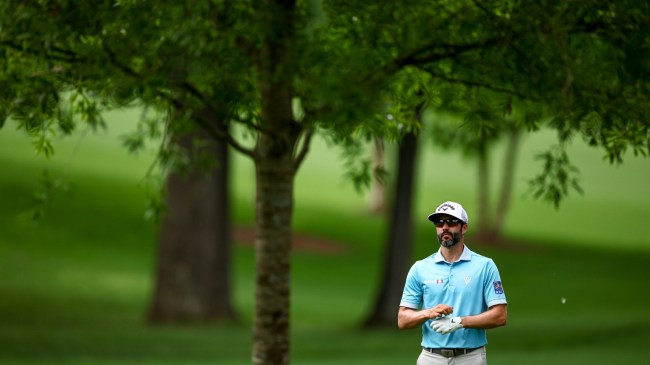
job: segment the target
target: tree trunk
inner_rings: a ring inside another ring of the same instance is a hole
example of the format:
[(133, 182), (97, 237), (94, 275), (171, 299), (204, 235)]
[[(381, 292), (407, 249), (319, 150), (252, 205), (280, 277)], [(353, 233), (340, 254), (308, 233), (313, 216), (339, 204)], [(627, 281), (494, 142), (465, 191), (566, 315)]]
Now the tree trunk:
[(408, 132), (403, 138), (399, 146), (398, 161), (397, 182), (391, 212), (388, 239), (385, 253), (381, 286), (373, 310), (364, 322), (364, 327), (381, 326), (396, 326), (396, 315), (404, 285), (404, 279), (408, 271), (412, 250), (412, 212), (417, 144), (417, 135)]
[(293, 155), (301, 129), (292, 119), (290, 84), (273, 83), (273, 87), (264, 89), (272, 92), (262, 95), (262, 115), (272, 133), (260, 133), (257, 140), (255, 161), (257, 194), (256, 199), (256, 239), (255, 244), (256, 260), (255, 314), (253, 328), (253, 365), (287, 365), (290, 361), (290, 263), (294, 182), (296, 167)]
[[(386, 196), (386, 182), (381, 178), (375, 175), (373, 175), (372, 183), (370, 193), (369, 209), (372, 214), (380, 214), (384, 212), (386, 208), (385, 206)], [(373, 159), (373, 172), (379, 170), (384, 170), (384, 162), (385, 150), (383, 138), (376, 137), (378, 138), (374, 138)]]
[(477, 229), (476, 234), (479, 240), (491, 240), (491, 236), (490, 229), (491, 225), (490, 220), (489, 195), (489, 161), (487, 147), (487, 143), (483, 140), (479, 140), (478, 153), (478, 190)]
[(290, 361), (290, 263), (294, 181), (296, 167), (293, 155), (303, 127), (294, 120), (292, 105), (294, 72), (293, 59), (290, 53), (293, 49), (295, 3), (289, 0), (281, 1), (268, 0), (264, 5), (270, 13), (263, 20), (266, 31), (256, 66), (260, 91), (261, 119), (266, 131), (258, 134), (255, 150), (256, 184), (257, 188), (256, 235), (255, 247), (256, 255), (255, 304), (252, 358), (254, 365), (287, 365)]
[[(180, 323), (201, 322), (225, 319), (230, 320), (237, 319), (231, 300), (230, 265), (230, 254), (231, 246), (228, 189), (228, 149), (226, 143), (216, 142), (203, 133), (191, 133), (186, 135), (173, 137), (174, 142), (185, 151), (190, 151), (194, 138), (208, 143), (217, 161), (217, 165), (206, 172), (194, 167), (189, 174), (170, 173), (167, 178), (167, 212), (162, 221), (159, 234), (158, 262), (154, 293), (149, 313), (149, 320), (153, 323)], [(213, 117), (209, 120), (223, 130), (227, 128), (219, 119)]]
[(492, 231), (493, 238), (497, 240), (501, 238), (505, 217), (509, 208), (510, 198), (512, 194), (513, 187), (514, 173), (516, 163), (516, 159), (519, 147), (520, 132), (514, 128), (509, 135), (507, 148), (505, 157), (503, 179), (499, 198), (493, 222)]
[(290, 279), (291, 227), (293, 204), (293, 189), (294, 173), (291, 161), (282, 158), (274, 159), (259, 159), (256, 164), (257, 189), (256, 256), (256, 272), (255, 313), (253, 333), (253, 365), (269, 365), (288, 364), (290, 353)]

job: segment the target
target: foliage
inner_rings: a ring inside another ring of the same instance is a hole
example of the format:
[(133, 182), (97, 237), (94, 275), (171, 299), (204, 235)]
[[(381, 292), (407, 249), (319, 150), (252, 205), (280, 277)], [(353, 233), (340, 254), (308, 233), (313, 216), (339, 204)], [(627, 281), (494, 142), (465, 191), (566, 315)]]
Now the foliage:
[[(452, 2), (407, 1), (396, 4), (381, 4), (371, 1), (298, 1), (296, 9), (297, 30), (288, 66), (295, 70), (293, 90), (304, 114), (300, 121), (306, 129), (315, 126), (335, 140), (343, 142), (352, 135), (376, 134), (397, 138), (393, 123), (372, 115), (390, 114), (403, 123), (399, 110), (409, 110), (408, 104), (417, 104), (416, 88), (437, 106), (444, 91), (478, 133), (492, 135), (501, 124), (493, 116), (509, 106), (527, 104), (520, 113), (542, 110), (545, 117), (552, 117), (561, 143), (577, 135), (602, 148), (611, 162), (620, 162), (628, 148), (641, 155), (648, 154), (647, 95), (649, 91), (648, 78), (648, 3), (632, 0), (607, 4), (595, 1), (568, 3), (521, 1), (485, 2), (472, 0)], [(220, 1), (201, 3), (187, 2), (101, 1), (81, 5), (67, 1), (32, 3), (2, 1), (0, 8), (5, 16), (0, 38), (5, 66), (0, 80), (4, 91), (0, 109), (20, 122), (19, 127), (32, 132), (42, 153), (53, 153), (48, 146), (54, 124), (61, 134), (75, 126), (71, 114), (81, 115), (80, 121), (100, 126), (99, 111), (104, 107), (128, 104), (137, 100), (166, 111), (171, 104), (188, 112), (208, 106), (226, 120), (257, 132), (265, 130), (259, 112), (257, 63), (266, 61), (254, 56), (264, 37), (265, 11), (249, 2)], [(59, 106), (64, 90), (74, 90), (80, 97), (75, 105), (65, 108)], [(492, 101), (477, 96), (488, 91), (500, 94), (504, 105), (495, 107)], [(137, 147), (142, 134), (128, 140), (131, 148)], [(213, 135), (239, 145), (236, 141), (213, 130)], [(537, 128), (524, 120), (522, 128)], [(381, 100), (390, 100), (388, 111)], [(43, 120), (58, 121), (42, 125)]]
[(568, 187), (571, 187), (582, 194), (583, 189), (579, 186), (577, 178), (578, 169), (571, 165), (566, 151), (557, 145), (547, 152), (537, 155), (536, 159), (543, 162), (543, 171), (529, 182), (530, 188), (536, 198), (544, 197), (544, 200), (555, 203), (555, 207), (559, 209), (559, 203), (562, 197), (568, 194)]
[(40, 223), (46, 213), (47, 209), (52, 203), (56, 195), (58, 195), (62, 192), (70, 194), (73, 189), (72, 185), (61, 178), (56, 178), (52, 177), (48, 170), (44, 170), (40, 177), (37, 187), (33, 195), (33, 199), (34, 203), (30, 213), (32, 222), (36, 223)]

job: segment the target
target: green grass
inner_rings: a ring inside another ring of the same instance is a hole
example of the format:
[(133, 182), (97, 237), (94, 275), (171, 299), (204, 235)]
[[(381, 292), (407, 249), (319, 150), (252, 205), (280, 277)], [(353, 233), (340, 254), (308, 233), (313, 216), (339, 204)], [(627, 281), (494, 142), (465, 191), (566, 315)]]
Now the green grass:
[[(155, 224), (144, 219), (146, 189), (142, 180), (151, 163), (151, 155), (130, 156), (117, 144), (115, 136), (132, 128), (135, 111), (110, 114), (111, 133), (88, 134), (57, 142), (55, 156), (51, 162), (34, 155), (28, 139), (12, 130), (11, 122), (0, 131), (0, 195), (0, 365), (47, 364), (250, 364), (254, 252), (249, 246), (237, 245), (234, 251), (234, 298), (243, 323), (182, 327), (151, 327), (144, 324), (154, 270)], [(572, 153), (584, 176), (585, 196), (572, 196), (559, 211), (524, 196), (525, 180), (538, 171), (531, 155), (548, 145), (551, 135), (529, 136), (521, 153), (512, 207), (506, 229), (509, 236), (522, 239), (520, 246), (495, 248), (468, 240), (471, 248), (495, 259), (500, 269), (509, 299), (509, 325), (488, 332), (490, 364), (584, 364), (637, 363), (650, 355), (650, 314), (647, 309), (650, 292), (646, 263), (650, 260), (650, 225), (644, 224), (650, 213), (646, 182), (650, 172), (648, 160), (633, 158), (617, 169), (602, 162), (600, 154), (576, 142)], [(418, 354), (419, 331), (375, 330), (362, 332), (357, 326), (368, 310), (377, 287), (386, 227), (383, 219), (366, 214), (365, 198), (343, 183), (338, 153), (318, 140), (296, 180), (295, 231), (333, 239), (346, 251), (328, 255), (296, 250), (292, 265), (292, 364), (413, 364)], [(421, 149), (416, 214), (419, 218), (415, 257), (423, 257), (434, 249), (432, 233), (423, 218), (440, 201), (453, 198), (462, 201), (474, 217), (475, 171), (472, 162), (425, 147)], [(233, 192), (235, 221), (250, 226), (254, 212), (253, 168), (250, 162), (239, 157), (234, 158)], [(42, 223), (35, 225), (28, 219), (38, 179), (44, 168), (74, 184), (72, 191), (56, 194)], [(495, 157), (504, 149), (498, 145)]]

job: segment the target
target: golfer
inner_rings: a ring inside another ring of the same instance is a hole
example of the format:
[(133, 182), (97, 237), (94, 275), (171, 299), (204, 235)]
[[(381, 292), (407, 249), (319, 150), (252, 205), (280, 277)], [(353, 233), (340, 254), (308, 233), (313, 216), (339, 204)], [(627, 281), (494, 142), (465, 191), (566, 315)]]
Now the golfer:
[(415, 263), (411, 268), (407, 276), (398, 314), (398, 329), (422, 328), (422, 349), (416, 364), (421, 365), (455, 364), (472, 365), (487, 364), (485, 347), (487, 343), (486, 330), (505, 325), (507, 317), (507, 302), (499, 272), (493, 261), (470, 250), (464, 243), (464, 236), (468, 229), (468, 215), (460, 204), (448, 201), (440, 205), (427, 217), (435, 226), (440, 247), (436, 253)]

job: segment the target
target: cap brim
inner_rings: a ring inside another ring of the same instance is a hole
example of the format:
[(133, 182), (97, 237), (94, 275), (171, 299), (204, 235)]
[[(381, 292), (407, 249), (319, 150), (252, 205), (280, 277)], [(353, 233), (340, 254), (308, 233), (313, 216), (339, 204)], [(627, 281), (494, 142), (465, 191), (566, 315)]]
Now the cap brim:
[(434, 222), (435, 222), (437, 216), (442, 215), (450, 216), (460, 220), (461, 221), (466, 224), (467, 222), (460, 217), (457, 217), (456, 215), (448, 213), (441, 213), (435, 212), (437, 213), (432, 213), (427, 217), (429, 221)]

